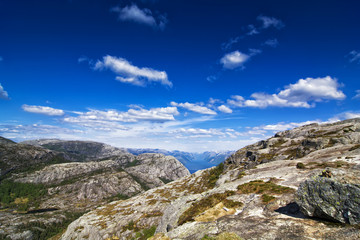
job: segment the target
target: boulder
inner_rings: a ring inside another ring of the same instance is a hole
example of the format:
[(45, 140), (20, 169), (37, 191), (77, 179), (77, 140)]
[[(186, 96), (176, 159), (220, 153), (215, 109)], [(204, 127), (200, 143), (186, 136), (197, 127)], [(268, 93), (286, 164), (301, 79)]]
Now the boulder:
[(316, 217), (336, 222), (355, 224), (360, 223), (360, 185), (341, 183), (334, 179), (321, 176), (316, 176), (311, 179), (301, 183), (296, 194), (296, 202), (299, 206), (301, 211), (306, 215), (312, 217)]

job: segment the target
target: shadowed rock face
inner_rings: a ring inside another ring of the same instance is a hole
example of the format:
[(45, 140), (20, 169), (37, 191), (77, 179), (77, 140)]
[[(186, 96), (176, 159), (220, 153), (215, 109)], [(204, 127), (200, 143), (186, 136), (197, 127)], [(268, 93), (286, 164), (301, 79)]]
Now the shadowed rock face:
[(39, 166), (59, 162), (66, 162), (62, 154), (39, 147), (29, 145), (25, 144), (18, 144), (2, 137), (0, 140), (0, 177), (10, 172), (15, 170), (20, 171), (25, 170), (32, 167)]
[(146, 229), (156, 225), (156, 233), (163, 239), (200, 239), (207, 235), (212, 237), (231, 232), (245, 239), (359, 239), (360, 231), (357, 227), (335, 224), (308, 217), (301, 213), (295, 201), (295, 193), (301, 183), (308, 179), (321, 174), (324, 169), (329, 169), (341, 184), (360, 184), (360, 118), (332, 124), (320, 125), (314, 124), (279, 133), (271, 138), (241, 149), (227, 160), (224, 168), (220, 167), (200, 171), (162, 186), (152, 189), (124, 201), (117, 201), (100, 207), (84, 215), (69, 225), (61, 239), (135, 239)]
[(296, 196), (296, 201), (303, 213), (308, 216), (313, 217), (317, 217), (337, 222), (355, 224), (360, 223), (360, 186), (353, 184), (343, 184), (333, 179), (317, 176), (300, 184)]

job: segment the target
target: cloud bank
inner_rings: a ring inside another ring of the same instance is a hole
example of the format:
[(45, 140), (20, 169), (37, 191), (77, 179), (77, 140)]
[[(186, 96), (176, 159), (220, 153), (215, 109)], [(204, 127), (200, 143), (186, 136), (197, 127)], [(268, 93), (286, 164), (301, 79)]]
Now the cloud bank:
[(264, 108), (273, 106), (274, 107), (296, 107), (307, 108), (314, 107), (316, 102), (320, 102), (326, 100), (342, 100), (346, 98), (345, 94), (339, 89), (340, 85), (337, 81), (337, 79), (328, 76), (323, 78), (311, 78), (301, 79), (296, 83), (285, 86), (285, 89), (276, 94), (258, 93), (254, 93), (250, 96), (254, 99), (245, 100), (242, 96), (234, 96), (228, 100), (228, 104), (239, 107), (247, 107)]
[(171, 104), (172, 106), (181, 107), (191, 111), (196, 112), (201, 114), (210, 115), (216, 115), (217, 113), (209, 108), (202, 106), (198, 104), (188, 103), (189, 102), (181, 103), (171, 102)]
[(29, 105), (24, 104), (23, 106), (22, 104), (22, 109), (27, 112), (33, 113), (46, 115), (51, 116), (61, 116), (65, 114), (63, 110), (59, 109), (55, 109), (50, 107), (45, 106), (41, 106)]

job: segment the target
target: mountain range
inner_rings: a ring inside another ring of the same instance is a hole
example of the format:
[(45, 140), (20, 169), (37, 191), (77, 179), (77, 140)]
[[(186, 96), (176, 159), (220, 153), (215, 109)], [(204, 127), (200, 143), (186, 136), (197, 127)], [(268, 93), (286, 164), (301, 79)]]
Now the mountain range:
[(94, 240), (139, 239), (163, 240), (180, 239), (216, 239), (357, 239), (360, 234), (360, 213), (360, 119), (351, 119), (339, 122), (324, 124), (312, 124), (277, 133), (273, 137), (239, 149), (215, 167), (200, 170), (190, 175), (188, 170), (176, 158), (158, 153), (141, 153), (151, 150), (130, 150), (139, 155), (101, 143), (73, 141), (41, 140), (26, 142), (33, 144), (16, 143), (0, 137), (0, 167), (1, 171), (0, 194), (0, 239), (89, 239)]

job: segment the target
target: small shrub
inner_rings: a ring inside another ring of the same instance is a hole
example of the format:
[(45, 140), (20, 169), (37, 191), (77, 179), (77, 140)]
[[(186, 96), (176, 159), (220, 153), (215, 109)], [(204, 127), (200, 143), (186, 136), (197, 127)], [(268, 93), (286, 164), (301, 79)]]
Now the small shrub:
[(153, 226), (147, 229), (142, 230), (142, 232), (139, 238), (137, 239), (141, 240), (145, 240), (153, 236), (155, 233), (157, 227), (155, 226)]
[(209, 173), (208, 184), (209, 188), (214, 188), (217, 181), (222, 173), (223, 173), (224, 169), (224, 165), (225, 164), (221, 163), (219, 165), (212, 169), (210, 169)]
[(281, 186), (274, 183), (275, 180), (276, 182), (276, 179), (272, 179), (264, 183), (262, 180), (257, 180), (249, 182), (238, 186), (239, 193), (245, 194), (254, 193), (258, 194), (262, 194), (262, 200), (265, 204), (266, 203), (271, 201), (276, 198), (267, 194), (274, 194), (293, 193), (294, 189), (287, 187)]
[(305, 163), (299, 162), (296, 164), (296, 168), (301, 169), (305, 169), (306, 168), (304, 164)]

